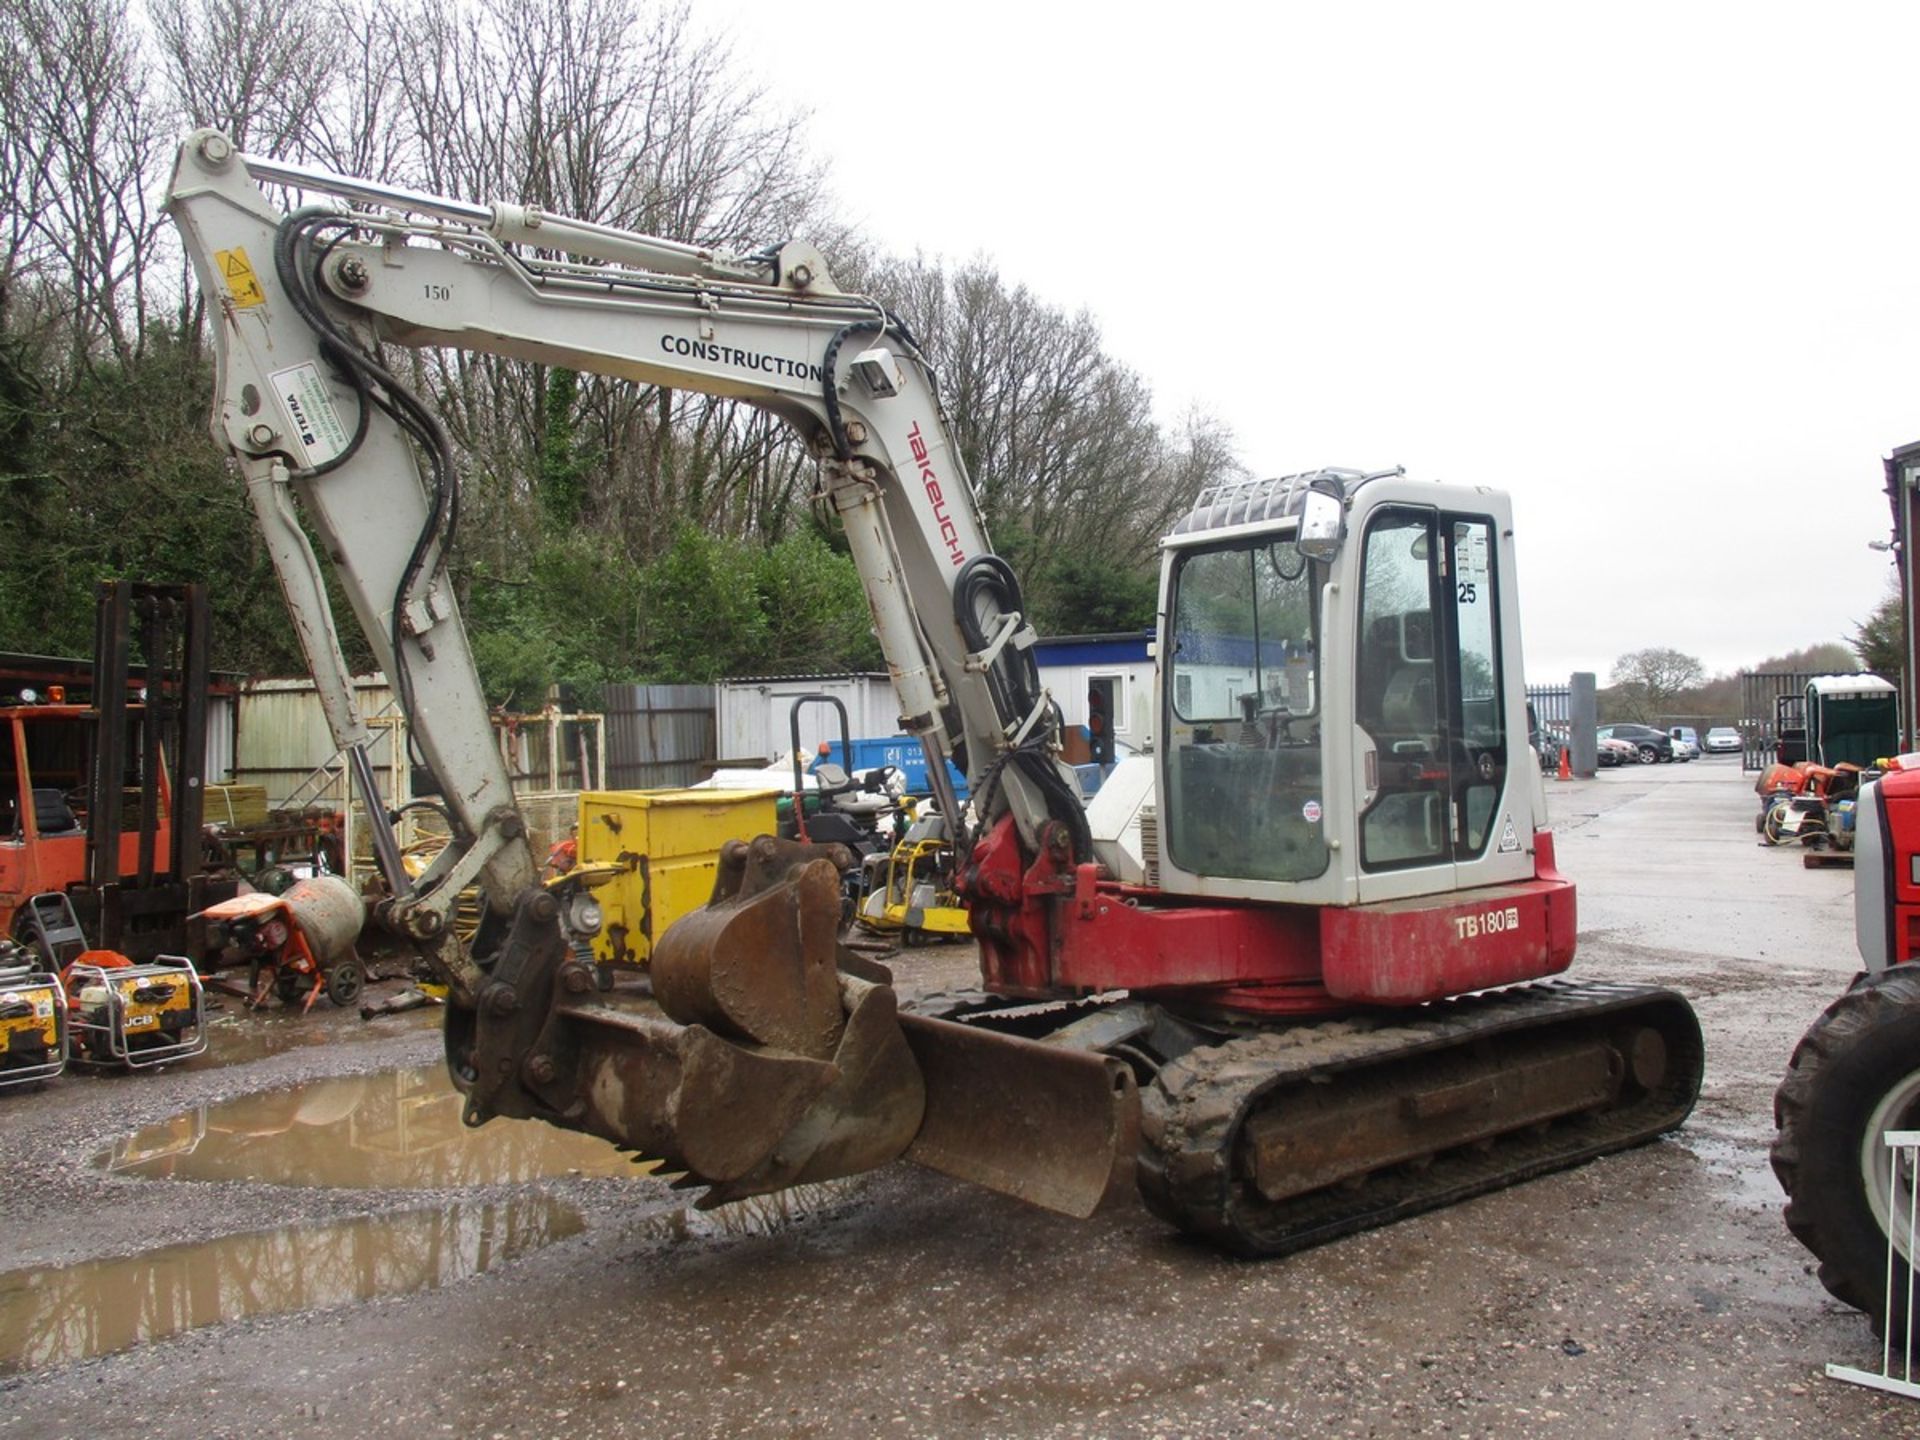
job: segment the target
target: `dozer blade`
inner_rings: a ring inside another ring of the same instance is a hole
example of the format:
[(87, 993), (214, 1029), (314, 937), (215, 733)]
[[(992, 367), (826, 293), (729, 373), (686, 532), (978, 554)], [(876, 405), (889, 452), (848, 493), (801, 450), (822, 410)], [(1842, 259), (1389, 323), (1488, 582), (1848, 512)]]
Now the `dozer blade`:
[(1138, 1097), (1132, 1073), (1123, 1063), (1100, 1056), (929, 1017), (906, 1015), (901, 1022), (926, 1084), (926, 1118), (906, 1158), (941, 1172), (1077, 1218), (1090, 1216), (1109, 1193), (1130, 1193), (1139, 1122)]

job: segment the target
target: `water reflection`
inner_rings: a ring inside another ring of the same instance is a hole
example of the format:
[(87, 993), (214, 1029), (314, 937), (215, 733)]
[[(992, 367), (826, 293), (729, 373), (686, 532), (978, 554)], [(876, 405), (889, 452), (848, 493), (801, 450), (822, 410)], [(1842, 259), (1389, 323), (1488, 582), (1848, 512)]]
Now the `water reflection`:
[(462, 1279), (582, 1230), (582, 1219), (570, 1208), (547, 1199), (533, 1198), (246, 1234), (54, 1269), (0, 1273), (0, 1374), (66, 1363), (231, 1319), (337, 1306), (366, 1299), (422, 1291)]
[(838, 1206), (861, 1187), (858, 1178), (806, 1184), (763, 1195), (753, 1196), (708, 1210), (687, 1207), (651, 1216), (636, 1226), (636, 1233), (645, 1239), (675, 1242), (701, 1238), (766, 1236)]
[(203, 1180), (242, 1180), (300, 1186), (367, 1188), (468, 1186), (519, 1182), (552, 1175), (631, 1176), (652, 1167), (635, 1163), (605, 1141), (532, 1122), (497, 1119), (474, 1131), (460, 1123), (462, 1101), (440, 1064), (367, 1076), (336, 1078), (198, 1107), (116, 1142), (99, 1160), (106, 1168), (145, 1176)]

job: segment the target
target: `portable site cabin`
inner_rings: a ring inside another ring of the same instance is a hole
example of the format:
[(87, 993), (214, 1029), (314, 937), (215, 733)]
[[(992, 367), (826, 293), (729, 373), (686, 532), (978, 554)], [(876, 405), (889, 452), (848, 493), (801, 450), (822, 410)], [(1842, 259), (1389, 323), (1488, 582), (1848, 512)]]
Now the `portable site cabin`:
[(1150, 632), (1069, 636), (1040, 639), (1034, 648), (1042, 683), (1050, 690), (1070, 727), (1087, 725), (1092, 695), (1099, 694), (1117, 741), (1127, 750), (1144, 750), (1152, 745), (1154, 730), (1154, 660), (1149, 656)]
[(1899, 750), (1899, 717), (1897, 691), (1889, 681), (1871, 674), (1816, 676), (1806, 684), (1805, 713), (1808, 758), (1828, 767), (1848, 763), (1865, 767)]

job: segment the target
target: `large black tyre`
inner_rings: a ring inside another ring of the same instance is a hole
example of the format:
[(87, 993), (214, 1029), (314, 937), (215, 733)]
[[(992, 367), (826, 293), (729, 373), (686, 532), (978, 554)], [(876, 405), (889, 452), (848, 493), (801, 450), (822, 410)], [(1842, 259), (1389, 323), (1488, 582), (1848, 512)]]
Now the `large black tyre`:
[[(1920, 964), (1902, 964), (1874, 976), (1861, 976), (1813, 1025), (1799, 1043), (1775, 1099), (1776, 1136), (1770, 1159), (1787, 1198), (1785, 1217), (1789, 1231), (1819, 1259), (1819, 1280), (1834, 1297), (1868, 1314), (1877, 1333), (1907, 1337), (1906, 1310), (1913, 1256), (1906, 1223), (1916, 1177), (1910, 1172), (1897, 1174), (1890, 1221), (1887, 1193), (1889, 1153), (1881, 1138), (1886, 1131), (1920, 1129)], [(1891, 1311), (1888, 1315), (1888, 1230), (1896, 1242)]]

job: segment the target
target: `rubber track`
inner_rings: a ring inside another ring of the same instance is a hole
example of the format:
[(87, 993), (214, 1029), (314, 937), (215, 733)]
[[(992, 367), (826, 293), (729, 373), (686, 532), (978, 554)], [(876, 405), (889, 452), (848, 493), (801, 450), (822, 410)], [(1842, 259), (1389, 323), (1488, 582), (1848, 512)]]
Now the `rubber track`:
[[(1667, 989), (1586, 983), (1550, 983), (1491, 993), (1374, 1020), (1367, 1017), (1254, 1033), (1195, 1050), (1163, 1067), (1153, 1085), (1144, 1088), (1139, 1183), (1149, 1209), (1180, 1228), (1245, 1256), (1280, 1255), (1494, 1190), (1655, 1138), (1683, 1123), (1697, 1097), (1704, 1060), (1698, 1024), (1684, 998)], [(1635, 1010), (1657, 1025), (1669, 1043), (1669, 1079), (1659, 1090), (1636, 1094), (1622, 1107), (1525, 1130), (1482, 1148), (1469, 1146), (1443, 1153), (1423, 1167), (1392, 1166), (1351, 1185), (1336, 1185), (1276, 1203), (1267, 1201), (1237, 1175), (1238, 1137), (1247, 1118), (1265, 1103), (1282, 1103), (1288, 1087), (1331, 1080), (1346, 1072), (1504, 1037), (1632, 1017)]]

